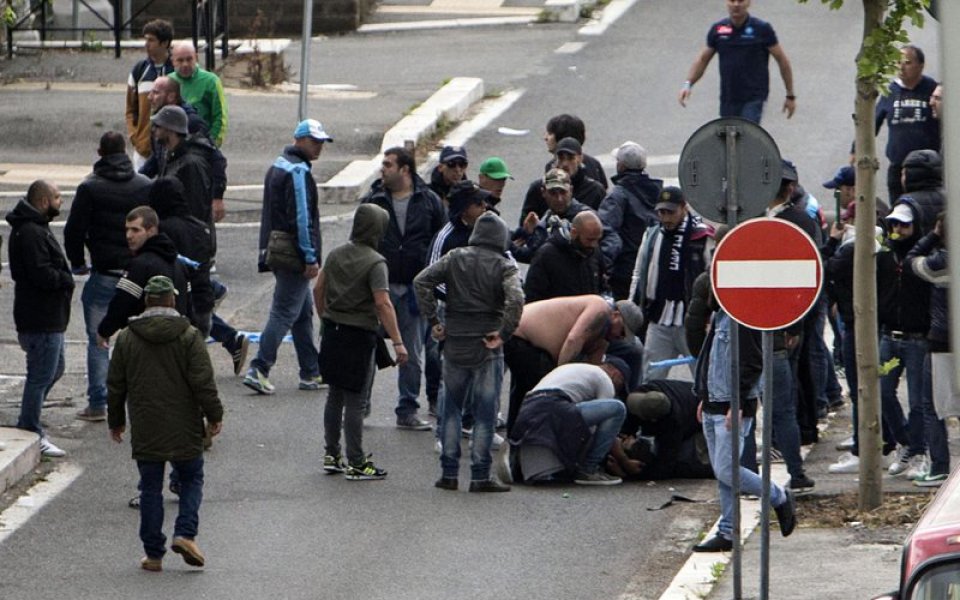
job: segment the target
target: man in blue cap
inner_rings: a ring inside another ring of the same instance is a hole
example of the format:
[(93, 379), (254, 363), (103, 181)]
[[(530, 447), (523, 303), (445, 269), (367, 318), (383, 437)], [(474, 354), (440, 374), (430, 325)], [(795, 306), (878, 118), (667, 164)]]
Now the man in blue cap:
[(268, 171), (265, 178), (259, 245), (259, 271), (272, 271), (277, 281), (267, 323), (262, 332), (257, 356), (252, 360), (243, 384), (261, 394), (274, 394), (275, 388), (268, 378), (269, 372), (276, 360), (278, 347), (288, 331), (292, 333), (300, 370), (299, 390), (319, 390), (322, 384), (318, 364), (318, 351), (314, 343), (311, 283), (320, 271), (321, 245), (317, 186), (311, 172), (311, 162), (319, 159), (324, 143), (333, 141), (318, 120), (306, 119), (298, 124), (294, 132), (294, 144), (287, 146)]

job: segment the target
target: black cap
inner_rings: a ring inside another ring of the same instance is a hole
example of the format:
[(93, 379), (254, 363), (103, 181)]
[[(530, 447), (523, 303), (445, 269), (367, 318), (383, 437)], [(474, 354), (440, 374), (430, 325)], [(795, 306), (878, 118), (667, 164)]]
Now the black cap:
[(674, 211), (685, 202), (684, 196), (682, 190), (678, 187), (672, 186), (668, 186), (663, 188), (657, 198), (657, 203), (654, 210), (664, 209)]
[(582, 155), (582, 145), (575, 138), (567, 137), (559, 141), (555, 149), (555, 154), (566, 153), (576, 155)]

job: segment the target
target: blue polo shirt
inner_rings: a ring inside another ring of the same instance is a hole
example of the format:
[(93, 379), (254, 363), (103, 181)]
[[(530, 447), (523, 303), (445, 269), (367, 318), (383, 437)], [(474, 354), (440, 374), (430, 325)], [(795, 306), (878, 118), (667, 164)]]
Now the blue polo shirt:
[(769, 93), (769, 48), (779, 43), (771, 24), (749, 15), (743, 25), (738, 29), (728, 17), (713, 24), (708, 31), (706, 44), (718, 53), (721, 84), (721, 103), (740, 103), (757, 100), (766, 100)]

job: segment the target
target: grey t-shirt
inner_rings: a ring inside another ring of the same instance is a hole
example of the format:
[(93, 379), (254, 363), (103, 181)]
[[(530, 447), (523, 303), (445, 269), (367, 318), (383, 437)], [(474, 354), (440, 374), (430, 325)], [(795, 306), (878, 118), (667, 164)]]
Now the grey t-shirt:
[(413, 194), (402, 197), (396, 197), (392, 199), (394, 211), (396, 216), (399, 229), (401, 236), (405, 234), (405, 229), (407, 213), (409, 205), (409, 202)]
[(598, 366), (585, 363), (569, 363), (556, 368), (541, 379), (532, 391), (554, 389), (563, 391), (576, 403), (598, 399), (611, 399), (616, 397), (614, 385), (605, 371)]

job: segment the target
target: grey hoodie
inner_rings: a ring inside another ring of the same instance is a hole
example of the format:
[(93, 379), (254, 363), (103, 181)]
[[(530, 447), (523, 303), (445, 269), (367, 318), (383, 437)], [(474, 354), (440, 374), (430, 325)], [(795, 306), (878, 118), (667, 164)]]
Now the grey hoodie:
[(378, 330), (379, 324), (373, 294), (376, 289), (388, 289), (386, 259), (376, 251), (389, 224), (389, 212), (374, 204), (360, 204), (355, 213), (350, 241), (333, 250), (327, 258), (323, 267), (325, 287), (325, 308), (323, 317), (341, 324), (349, 325), (368, 330)]
[(504, 254), (509, 244), (509, 232), (504, 222), (495, 214), (488, 212), (477, 221), (467, 247), (455, 249), (418, 274), (414, 281), (417, 298), (423, 316), (432, 324), (437, 322), (437, 301), (433, 292), (437, 285), (445, 283), (447, 288), (445, 325), (447, 338), (444, 347), (444, 357), (461, 367), (476, 367), (492, 354), (483, 344), (484, 336), (496, 330), (504, 340), (509, 338), (519, 323), (523, 304), (523, 292), (516, 264)]

